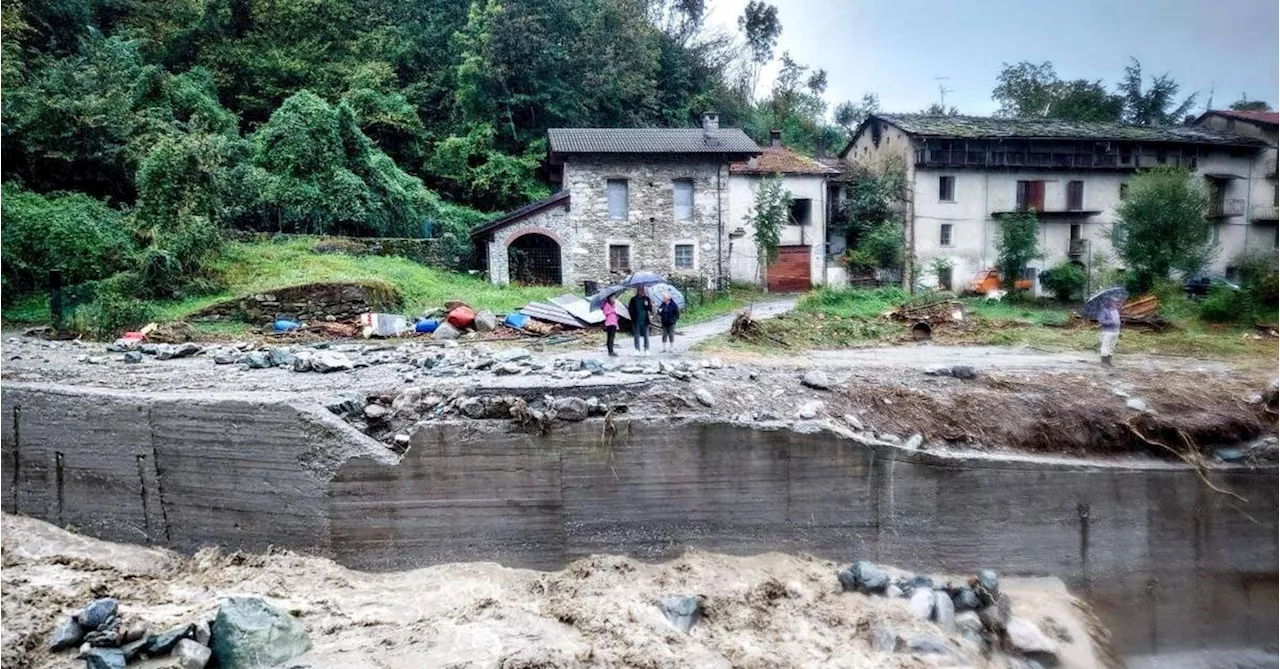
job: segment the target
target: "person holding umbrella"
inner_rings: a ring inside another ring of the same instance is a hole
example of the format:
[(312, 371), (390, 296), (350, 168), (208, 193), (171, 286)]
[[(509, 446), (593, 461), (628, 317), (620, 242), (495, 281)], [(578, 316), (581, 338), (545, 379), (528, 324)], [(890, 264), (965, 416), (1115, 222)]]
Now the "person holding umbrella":
[(604, 315), (604, 323), (606, 334), (606, 345), (609, 357), (617, 357), (617, 353), (614, 350), (615, 336), (618, 329), (618, 318), (615, 295), (611, 293), (605, 296), (605, 300), (601, 308)]
[(1105, 305), (1099, 312), (1098, 320), (1100, 327), (1100, 354), (1102, 366), (1112, 367), (1112, 359), (1120, 332), (1120, 326), (1119, 299), (1113, 296), (1106, 297)]
[(674, 335), (676, 323), (680, 314), (679, 306), (673, 298), (670, 291), (663, 291), (660, 304), (658, 309), (662, 331), (662, 337), (663, 353), (674, 352)]
[[(630, 300), (628, 304), (628, 310), (631, 317), (634, 343), (637, 355), (649, 356), (649, 331), (650, 315), (653, 309), (652, 300), (648, 297), (645, 285), (639, 285), (635, 287), (636, 293)], [(641, 349), (641, 341), (643, 337), (643, 353)]]

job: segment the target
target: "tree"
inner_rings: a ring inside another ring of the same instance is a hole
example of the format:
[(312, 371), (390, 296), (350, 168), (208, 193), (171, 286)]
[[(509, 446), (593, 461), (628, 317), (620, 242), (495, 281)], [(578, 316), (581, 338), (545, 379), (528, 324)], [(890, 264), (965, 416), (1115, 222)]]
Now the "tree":
[(858, 263), (881, 269), (901, 271), (905, 260), (905, 228), (898, 205), (905, 200), (907, 188), (904, 165), (892, 161), (880, 171), (857, 167), (848, 186), (847, 195), (841, 210), (847, 243)]
[(1136, 288), (1146, 290), (1155, 280), (1168, 278), (1172, 270), (1193, 273), (1205, 267), (1214, 257), (1215, 249), (1211, 236), (1211, 224), (1205, 217), (1208, 200), (1205, 186), (1186, 169), (1171, 167), (1162, 167), (1137, 173), (1130, 181), (1127, 194), (1116, 210), (1117, 219), (1112, 228), (1113, 243), (1131, 275)]
[(753, 227), (755, 240), (760, 260), (758, 264), (763, 278), (767, 271), (767, 265), (775, 260), (777, 256), (781, 229), (787, 220), (792, 202), (792, 194), (782, 186), (781, 177), (776, 174), (761, 181), (758, 186), (752, 210), (747, 214), (747, 223)]
[(1060, 80), (1051, 62), (1036, 64), (1024, 61), (1013, 65), (1005, 64), (997, 79), (998, 83), (992, 93), (993, 100), (1001, 104), (996, 116), (1024, 118), (1052, 118), (1082, 121), (1118, 121), (1125, 105), (1122, 96), (1109, 94), (1100, 81), (1091, 82), (1083, 79), (1068, 81)]
[(939, 116), (958, 116), (961, 114), (956, 106), (946, 107), (940, 103), (933, 103), (921, 112), (921, 114)]
[(1258, 100), (1249, 100), (1246, 94), (1242, 92), (1241, 98), (1230, 105), (1230, 110), (1241, 111), (1272, 111), (1271, 106), (1266, 101)]
[(1139, 125), (1173, 125), (1181, 123), (1186, 115), (1194, 106), (1196, 94), (1190, 94), (1178, 104), (1177, 97), (1180, 87), (1167, 73), (1153, 78), (1149, 87), (1144, 91), (1141, 65), (1137, 59), (1131, 58), (1119, 86), (1124, 102), (1123, 121)]
[(760, 0), (750, 0), (737, 24), (745, 37), (753, 66), (749, 75), (750, 95), (754, 96), (761, 70), (765, 64), (772, 60), (774, 48), (782, 27), (777, 17), (777, 8)]
[(871, 115), (880, 112), (880, 102), (876, 93), (866, 93), (857, 104), (849, 101), (838, 104), (834, 111), (835, 122), (844, 129), (848, 138), (852, 138), (853, 134), (865, 119)]
[(1012, 291), (1016, 289), (1016, 282), (1020, 279), (1024, 269), (1030, 261), (1040, 256), (1037, 244), (1039, 231), (1037, 218), (1034, 211), (1020, 211), (999, 216), (999, 236), (996, 241), (997, 259), (997, 270), (1006, 289)]

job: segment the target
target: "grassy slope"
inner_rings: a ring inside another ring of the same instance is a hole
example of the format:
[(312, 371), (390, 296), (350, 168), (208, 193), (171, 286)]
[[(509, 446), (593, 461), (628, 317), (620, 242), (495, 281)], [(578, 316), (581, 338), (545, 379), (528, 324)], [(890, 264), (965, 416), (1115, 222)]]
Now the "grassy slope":
[[(488, 308), (500, 314), (515, 310), (532, 300), (544, 300), (567, 292), (578, 293), (573, 287), (521, 286), (496, 286), (476, 276), (432, 268), (400, 257), (353, 256), (338, 254), (316, 254), (311, 251), (314, 239), (293, 238), (281, 242), (231, 243), (212, 269), (222, 280), (225, 289), (220, 293), (155, 304), (158, 320), (178, 320), (220, 301), (249, 294), (265, 292), (289, 286), (314, 282), (382, 280), (398, 288), (404, 298), (404, 314), (415, 315), (453, 299), (465, 301), (478, 309)], [(746, 289), (734, 289), (729, 295), (689, 309), (686, 320), (691, 322), (716, 316), (736, 309), (757, 293)], [(48, 320), (48, 296), (34, 295), (20, 300), (4, 312), (6, 322), (42, 323)], [(237, 326), (223, 326), (208, 329), (235, 331)]]

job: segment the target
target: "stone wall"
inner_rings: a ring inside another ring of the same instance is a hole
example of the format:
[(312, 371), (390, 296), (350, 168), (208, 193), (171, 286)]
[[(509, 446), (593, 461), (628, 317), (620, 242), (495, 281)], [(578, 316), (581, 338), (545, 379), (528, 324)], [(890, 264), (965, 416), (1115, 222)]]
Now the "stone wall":
[(402, 298), (394, 286), (378, 280), (354, 283), (318, 283), (289, 287), (266, 293), (253, 294), (219, 303), (198, 312), (187, 320), (197, 321), (240, 321), (252, 323), (266, 323), (281, 317), (305, 321), (320, 320), (347, 320), (368, 312), (396, 312), (402, 307)]
[(261, 242), (302, 238), (316, 241), (316, 252), (340, 252), (355, 255), (395, 256), (407, 258), (428, 266), (462, 270), (473, 269), (475, 255), (469, 246), (469, 240), (457, 240), (450, 234), (435, 238), (393, 238), (296, 235), (292, 234), (240, 231), (232, 231), (231, 236), (236, 240)]
[[(605, 283), (626, 273), (610, 273), (608, 247), (613, 244), (629, 245), (631, 249), (631, 269), (654, 271), (667, 276), (693, 275), (713, 277), (721, 270), (728, 272), (728, 244), (718, 236), (721, 222), (726, 230), (738, 226), (730, 221), (727, 164), (714, 157), (682, 156), (646, 156), (638, 158), (596, 155), (572, 157), (565, 162), (564, 185), (570, 191), (572, 203), (569, 218), (573, 233), (569, 243), (573, 260), (573, 274), (566, 283), (590, 279)], [(609, 221), (606, 182), (610, 179), (626, 179), (628, 183), (628, 220)], [(692, 178), (694, 191), (694, 213), (691, 221), (677, 221), (675, 214), (673, 181)], [(693, 270), (676, 270), (674, 263), (675, 244), (692, 244), (695, 248)]]
[(571, 285), (578, 280), (574, 261), (584, 253), (585, 249), (568, 244), (566, 240), (575, 240), (574, 229), (570, 219), (568, 206), (556, 205), (509, 225), (494, 231), (492, 240), (487, 243), (488, 270), (491, 282), (501, 285), (510, 283), (508, 245), (523, 235), (533, 233), (543, 234), (555, 240), (560, 246), (562, 284)]

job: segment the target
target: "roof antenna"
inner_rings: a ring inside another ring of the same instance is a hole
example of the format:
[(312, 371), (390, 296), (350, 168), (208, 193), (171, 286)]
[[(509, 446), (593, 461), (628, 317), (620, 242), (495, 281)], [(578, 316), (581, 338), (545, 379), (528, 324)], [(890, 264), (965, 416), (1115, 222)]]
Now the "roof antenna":
[(1205, 114), (1206, 113), (1212, 110), (1213, 106), (1214, 90), (1215, 84), (1211, 83), (1211, 87), (1206, 102), (1204, 110)]
[(945, 97), (947, 93), (954, 91), (945, 87), (945, 86), (942, 82), (949, 80), (949, 77), (934, 77), (934, 80), (939, 82), (938, 87), (940, 95), (940, 107), (944, 113), (946, 108), (945, 103)]

